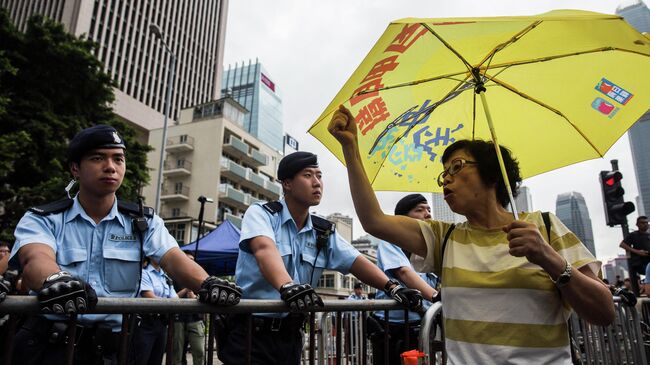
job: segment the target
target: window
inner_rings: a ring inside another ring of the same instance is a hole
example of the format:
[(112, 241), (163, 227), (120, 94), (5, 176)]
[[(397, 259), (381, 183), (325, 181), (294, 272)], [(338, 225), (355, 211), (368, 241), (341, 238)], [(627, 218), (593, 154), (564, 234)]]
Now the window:
[[(180, 243), (184, 242), (185, 231), (186, 229), (186, 224), (184, 223), (178, 223), (174, 224), (170, 224), (166, 225), (170, 234)], [(174, 211), (173, 209), (172, 212)]]
[(335, 287), (334, 282), (334, 275), (330, 274), (323, 274), (318, 283), (318, 287), (327, 288), (333, 288)]
[(172, 208), (171, 213), (172, 213), (172, 217), (176, 217), (180, 216), (180, 208)]

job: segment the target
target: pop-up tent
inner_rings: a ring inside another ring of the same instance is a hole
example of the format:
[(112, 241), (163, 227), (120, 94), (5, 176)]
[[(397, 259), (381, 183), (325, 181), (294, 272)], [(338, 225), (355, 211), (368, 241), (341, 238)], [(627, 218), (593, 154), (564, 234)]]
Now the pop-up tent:
[[(220, 226), (199, 240), (199, 247), (197, 263), (205, 269), (209, 275), (221, 276), (228, 275), (234, 275), (238, 254), (240, 234), (240, 230), (229, 221), (225, 220)], [(180, 248), (184, 251), (193, 254), (196, 247), (196, 241)]]

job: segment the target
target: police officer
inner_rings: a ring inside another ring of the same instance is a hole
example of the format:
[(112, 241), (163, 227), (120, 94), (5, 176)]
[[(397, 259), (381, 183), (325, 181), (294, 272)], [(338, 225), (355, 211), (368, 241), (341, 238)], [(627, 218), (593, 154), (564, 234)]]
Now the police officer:
[[(239, 255), (236, 268), (237, 284), (241, 286), (247, 299), (282, 299), (292, 313), (324, 304), (313, 288), (317, 283), (324, 268), (346, 273), (350, 272), (362, 281), (372, 286), (389, 292), (391, 297), (407, 306), (417, 307), (421, 305), (422, 298), (419, 291), (405, 288), (389, 278), (334, 231), (333, 223), (309, 213), (309, 207), (319, 205), (323, 191), (322, 173), (318, 166), (317, 156), (308, 152), (296, 152), (282, 158), (278, 168), (278, 177), (282, 182), (284, 197), (281, 201), (262, 204), (254, 204), (247, 210), (242, 223)], [(302, 335), (301, 328), (305, 318), (304, 314), (275, 313), (271, 314), (256, 313), (253, 317), (252, 360), (253, 364), (299, 364), (302, 347)], [(229, 316), (227, 323), (228, 336), (221, 336), (223, 345), (219, 346), (219, 359), (227, 365), (240, 363), (246, 349), (245, 342), (247, 327), (243, 316)]]
[(79, 185), (79, 191), (75, 199), (66, 199), (30, 209), (19, 222), (14, 233), (16, 240), (10, 259), (12, 264), (20, 263), (23, 269), (24, 284), (37, 294), (44, 317), (30, 317), (17, 333), (13, 358), (22, 364), (59, 364), (63, 362), (67, 341), (76, 342), (75, 363), (91, 364), (115, 360), (117, 333), (121, 327), (122, 316), (117, 314), (99, 314), (79, 315), (76, 339), (66, 339), (68, 323), (66, 314), (82, 314), (93, 309), (99, 297), (134, 297), (138, 290), (142, 257), (150, 256), (157, 260), (170, 276), (184, 285), (199, 292), (201, 301), (221, 305), (233, 305), (239, 302), (241, 289), (226, 281), (208, 275), (202, 268), (187, 258), (178, 247), (176, 242), (166, 229), (161, 218), (154, 214), (151, 208), (141, 208), (136, 204), (118, 201), (115, 194), (123, 180), (126, 167), (126, 146), (116, 130), (108, 125), (98, 125), (80, 131), (69, 143), (68, 152), (70, 171)]
[[(130, 364), (145, 365), (161, 365), (167, 339), (167, 328), (169, 320), (168, 316), (162, 314), (152, 313), (138, 314), (138, 322), (133, 334), (134, 337), (131, 344)], [(178, 296), (173, 286), (172, 281), (153, 258), (147, 258), (142, 273), (140, 296), (144, 298), (177, 298)]]
[[(373, 350), (373, 361), (377, 364), (400, 364), (400, 353), (417, 347), (421, 317), (417, 312), (408, 311), (406, 322), (403, 310), (391, 310), (388, 317), (390, 339), (388, 344), (384, 343), (383, 329), (386, 320), (384, 311), (376, 311), (371, 316), (379, 322), (379, 326), (373, 326), (378, 330), (374, 334), (369, 332)], [(436, 298), (438, 293), (435, 289), (438, 279), (433, 273), (416, 272), (409, 261), (411, 254), (388, 242), (381, 241), (378, 246), (377, 264), (381, 270), (385, 272), (387, 276), (396, 280), (403, 286), (419, 290), (425, 299), (423, 303), (423, 309), (427, 309)], [(397, 203), (394, 211), (395, 215), (403, 215), (422, 220), (431, 219), (430, 208), (425, 197), (420, 194), (411, 194), (404, 197)], [(385, 346), (389, 346), (389, 357), (386, 363), (384, 353)], [(386, 299), (386, 295), (382, 292), (378, 292), (375, 299)], [(407, 327), (409, 331), (409, 343), (406, 343), (405, 331)]]

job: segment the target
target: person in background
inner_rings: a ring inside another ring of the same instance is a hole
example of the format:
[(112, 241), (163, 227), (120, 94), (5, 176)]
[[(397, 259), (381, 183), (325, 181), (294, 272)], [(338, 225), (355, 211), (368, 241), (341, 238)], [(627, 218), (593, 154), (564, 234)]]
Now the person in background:
[(363, 284), (359, 282), (358, 282), (354, 284), (353, 293), (349, 295), (347, 299), (350, 300), (368, 300), (367, 296), (363, 293)]
[[(176, 314), (174, 318), (174, 332), (173, 341), (174, 365), (186, 364), (185, 360), (186, 350), (186, 344), (189, 344), (193, 364), (203, 364), (204, 360), (205, 352), (204, 346), (205, 342), (205, 327), (203, 319), (203, 314), (195, 313), (187, 313), (185, 314)], [(196, 295), (193, 291), (187, 288), (181, 288), (180, 286), (176, 288), (178, 297), (183, 298), (195, 299)], [(186, 252), (187, 257), (194, 261), (194, 256)]]
[[(378, 364), (385, 364), (384, 350), (388, 345), (388, 364), (395, 364), (400, 362), (400, 354), (413, 348), (417, 348), (421, 317), (421, 313), (408, 312), (405, 322), (405, 312), (401, 310), (391, 310), (387, 320), (385, 316), (385, 311), (375, 311), (369, 321), (375, 319), (379, 326), (369, 325), (370, 328), (381, 329), (373, 333), (369, 331), (373, 352), (373, 360)], [(420, 291), (425, 299), (422, 309), (426, 310), (437, 298), (438, 293), (436, 288), (438, 281), (434, 273), (416, 272), (413, 267), (410, 260), (411, 253), (385, 241), (381, 241), (378, 246), (377, 264), (381, 270), (385, 272), (388, 277), (396, 279), (402, 285)], [(430, 208), (425, 197), (420, 194), (411, 194), (402, 198), (396, 205), (394, 211), (395, 215), (407, 216), (419, 220), (431, 219)], [(388, 344), (384, 343), (384, 335), (383, 330), (388, 319), (390, 338)], [(385, 299), (385, 295), (379, 291), (375, 299)], [(408, 342), (405, 335), (405, 331), (409, 331)]]
[(650, 262), (650, 235), (648, 219), (646, 216), (639, 216), (636, 221), (637, 230), (628, 234), (619, 245), (622, 248), (628, 253), (629, 257), (628, 261), (629, 265), (629, 272), (633, 293), (638, 296), (640, 294), (639, 289), (639, 275), (645, 275), (647, 267)]

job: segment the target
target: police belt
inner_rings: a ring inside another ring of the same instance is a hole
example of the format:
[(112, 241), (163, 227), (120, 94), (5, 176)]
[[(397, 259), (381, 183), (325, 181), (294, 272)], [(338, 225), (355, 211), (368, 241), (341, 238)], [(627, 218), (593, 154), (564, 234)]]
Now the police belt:
[[(298, 330), (304, 325), (306, 318), (305, 314), (290, 314), (285, 317), (274, 317), (252, 316), (252, 327), (255, 332), (290, 332)], [(237, 325), (246, 325), (248, 315), (232, 315), (230, 318), (230, 323)]]
[[(102, 349), (104, 354), (116, 353), (121, 332), (112, 332), (111, 328), (95, 326), (88, 327), (76, 324), (75, 337), (74, 341), (77, 347), (91, 346)], [(68, 336), (68, 330), (71, 323), (64, 321), (52, 321), (40, 316), (34, 316), (28, 318), (21, 327), (36, 334), (41, 338), (54, 345), (67, 345), (71, 340)]]

